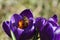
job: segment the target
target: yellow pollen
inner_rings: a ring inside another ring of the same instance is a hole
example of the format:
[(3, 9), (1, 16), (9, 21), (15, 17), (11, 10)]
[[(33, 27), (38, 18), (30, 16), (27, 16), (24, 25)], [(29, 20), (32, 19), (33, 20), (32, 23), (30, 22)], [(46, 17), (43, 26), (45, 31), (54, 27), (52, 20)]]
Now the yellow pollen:
[(22, 29), (23, 27), (23, 20), (22, 20), (20, 21), (19, 22), (19, 26), (18, 27)]
[(24, 17), (24, 19), (19, 21), (18, 23), (18, 27), (22, 29), (26, 29), (24, 28), (28, 27), (29, 23), (29, 21), (27, 17)]

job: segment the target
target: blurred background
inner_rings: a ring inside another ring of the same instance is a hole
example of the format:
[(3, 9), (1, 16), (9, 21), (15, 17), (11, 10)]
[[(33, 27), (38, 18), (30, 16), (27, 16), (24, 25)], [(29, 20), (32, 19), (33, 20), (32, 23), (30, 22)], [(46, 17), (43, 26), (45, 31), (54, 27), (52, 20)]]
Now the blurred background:
[(43, 17), (47, 19), (55, 14), (58, 16), (58, 23), (60, 23), (60, 0), (0, 0), (0, 40), (11, 40), (4, 31), (2, 27), (2, 22), (6, 20), (10, 20), (11, 16), (15, 13), (19, 13), (18, 14), (22, 12), (20, 11), (24, 11), (23, 10), (28, 8), (29, 9), (32, 11), (34, 18), (39, 17)]

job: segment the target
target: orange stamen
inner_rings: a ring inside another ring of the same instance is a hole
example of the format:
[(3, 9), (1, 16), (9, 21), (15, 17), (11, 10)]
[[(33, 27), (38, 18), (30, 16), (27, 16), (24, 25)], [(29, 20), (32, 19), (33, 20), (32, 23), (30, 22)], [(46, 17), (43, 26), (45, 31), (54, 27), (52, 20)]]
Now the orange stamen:
[(18, 27), (22, 29), (23, 27), (23, 20), (20, 20), (19, 22), (19, 26)]
[(19, 21), (18, 26), (19, 28), (24, 29), (29, 25), (29, 21), (27, 17), (24, 17), (24, 19)]

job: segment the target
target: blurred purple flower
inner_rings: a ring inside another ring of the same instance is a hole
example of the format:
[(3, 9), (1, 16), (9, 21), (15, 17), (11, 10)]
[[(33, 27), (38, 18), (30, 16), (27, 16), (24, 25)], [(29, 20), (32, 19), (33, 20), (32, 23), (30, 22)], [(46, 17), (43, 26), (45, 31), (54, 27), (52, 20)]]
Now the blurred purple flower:
[(37, 27), (39, 31), (40, 35), (40, 39), (43, 40), (60, 40), (60, 28), (57, 22), (58, 20), (56, 15), (52, 16), (54, 17), (49, 18), (49, 20), (44, 19), (46, 18), (40, 17), (36, 18), (35, 28), (36, 27)]
[(35, 30), (34, 32), (35, 29), (33, 21), (34, 21), (33, 18), (33, 16), (30, 10), (28, 9), (25, 10), (18, 15), (19, 14), (15, 14), (12, 16), (10, 21), (6, 21), (2, 23), (4, 24), (2, 25), (5, 32), (11, 37), (10, 29), (11, 30), (12, 30), (16, 38), (16, 40), (25, 40), (31, 38), (34, 34)]

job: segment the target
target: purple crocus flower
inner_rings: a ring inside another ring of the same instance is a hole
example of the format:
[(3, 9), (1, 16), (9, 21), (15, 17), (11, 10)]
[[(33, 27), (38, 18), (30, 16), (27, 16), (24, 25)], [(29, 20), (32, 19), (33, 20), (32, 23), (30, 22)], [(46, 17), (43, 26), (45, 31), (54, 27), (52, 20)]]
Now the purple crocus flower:
[(49, 21), (48, 19), (50, 27), (52, 27), (54, 36), (55, 37), (51, 40), (60, 40), (60, 25), (58, 24), (58, 20), (57, 15), (52, 16), (54, 17), (49, 18)]
[(36, 27), (37, 27), (39, 31), (40, 35), (40, 40), (60, 40), (60, 28), (57, 22), (58, 22), (57, 17), (55, 14), (53, 17), (49, 18), (49, 20), (45, 19), (46, 18), (40, 17), (36, 18), (35, 28)]
[(19, 14), (15, 14), (12, 16), (10, 21), (4, 21), (2, 26), (3, 26), (4, 31), (8, 34), (8, 36), (12, 37), (11, 36), (10, 30), (12, 30), (16, 38), (16, 40), (26, 40), (32, 37), (33, 36), (35, 31), (34, 32), (35, 29), (33, 21), (34, 21), (33, 16), (30, 10), (29, 9), (25, 9), (24, 11)]

